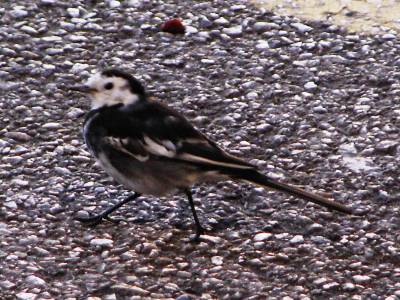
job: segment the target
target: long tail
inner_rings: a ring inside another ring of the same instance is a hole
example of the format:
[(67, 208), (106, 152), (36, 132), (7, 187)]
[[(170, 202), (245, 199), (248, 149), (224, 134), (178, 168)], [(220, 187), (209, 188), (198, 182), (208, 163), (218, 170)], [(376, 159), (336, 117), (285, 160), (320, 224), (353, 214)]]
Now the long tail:
[(279, 191), (282, 191), (294, 196), (296, 196), (308, 201), (321, 205), (334, 210), (349, 214), (353, 214), (352, 209), (346, 206), (321, 196), (314, 193), (308, 192), (295, 186), (279, 182), (264, 175), (255, 170), (235, 170), (238, 171), (234, 176), (243, 180), (251, 182), (261, 186)]

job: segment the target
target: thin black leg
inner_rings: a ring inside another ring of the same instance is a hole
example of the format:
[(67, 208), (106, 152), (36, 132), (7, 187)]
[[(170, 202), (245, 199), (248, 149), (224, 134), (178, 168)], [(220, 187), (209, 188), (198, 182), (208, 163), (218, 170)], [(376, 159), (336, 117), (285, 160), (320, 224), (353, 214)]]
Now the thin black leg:
[(200, 236), (205, 233), (205, 231), (203, 227), (201, 225), (197, 216), (197, 214), (195, 208), (195, 204), (194, 204), (191, 191), (188, 189), (183, 190), (188, 198), (191, 209), (195, 223), (196, 227), (196, 234), (194, 239), (195, 241), (199, 241)]
[(100, 223), (105, 219), (109, 220), (110, 221), (115, 221), (109, 217), (110, 214), (125, 204), (138, 198), (141, 195), (138, 193), (134, 193), (134, 194), (126, 198), (120, 202), (112, 206), (100, 213), (99, 214), (88, 217), (80, 217), (74, 218), (77, 220), (83, 223), (85, 223), (92, 226), (95, 226)]

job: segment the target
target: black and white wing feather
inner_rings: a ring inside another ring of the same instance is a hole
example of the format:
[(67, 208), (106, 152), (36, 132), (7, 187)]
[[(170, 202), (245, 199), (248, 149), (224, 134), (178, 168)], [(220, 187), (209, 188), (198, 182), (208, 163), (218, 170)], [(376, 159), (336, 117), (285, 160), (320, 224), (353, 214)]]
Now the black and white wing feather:
[(97, 115), (94, 111), (87, 118), (84, 131), (92, 134), (85, 134), (85, 139), (92, 152), (96, 155), (99, 145), (106, 145), (139, 161), (144, 162), (149, 159), (172, 160), (194, 164), (206, 170), (216, 170), (223, 168), (254, 169), (252, 165), (228, 154), (192, 126), (185, 118), (174, 111), (158, 103), (146, 102), (130, 106), (117, 106), (98, 109)]

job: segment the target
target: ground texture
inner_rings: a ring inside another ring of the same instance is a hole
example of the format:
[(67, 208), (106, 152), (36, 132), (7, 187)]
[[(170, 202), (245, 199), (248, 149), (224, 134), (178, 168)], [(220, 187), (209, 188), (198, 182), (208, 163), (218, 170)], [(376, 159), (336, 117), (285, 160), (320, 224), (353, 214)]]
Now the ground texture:
[[(0, 10), (0, 299), (7, 299), (261, 299), (400, 299), (400, 293), (400, 168), (400, 42), (394, 33), (371, 36), (351, 34), (331, 24), (306, 23), (294, 18), (277, 16), (240, 1), (104, 1), (21, 0), (1, 2)], [(265, 173), (283, 180), (331, 194), (335, 199), (367, 214), (363, 217), (342, 215), (282, 194), (239, 183), (230, 182), (193, 187), (201, 221), (210, 231), (199, 245), (187, 241), (193, 231), (191, 215), (183, 195), (179, 194), (160, 199), (144, 196), (114, 214), (126, 220), (116, 224), (105, 222), (92, 229), (73, 219), (106, 208), (127, 196), (129, 192), (116, 184), (97, 166), (84, 145), (80, 129), (90, 101), (69, 87), (85, 80), (93, 69), (116, 66), (130, 71), (147, 86), (149, 94), (182, 112), (205, 133), (231, 152), (255, 164)], [(160, 24), (177, 14), (187, 24), (187, 34), (177, 36), (160, 32)]]

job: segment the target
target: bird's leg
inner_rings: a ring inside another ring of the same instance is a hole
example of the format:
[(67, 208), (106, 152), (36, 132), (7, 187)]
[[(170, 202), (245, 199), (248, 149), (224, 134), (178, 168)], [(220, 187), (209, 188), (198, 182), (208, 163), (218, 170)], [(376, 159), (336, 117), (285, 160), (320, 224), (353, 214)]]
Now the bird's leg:
[(138, 198), (141, 195), (138, 193), (134, 193), (134, 194), (126, 198), (120, 202), (112, 206), (100, 213), (99, 214), (87, 217), (80, 217), (74, 218), (77, 220), (83, 223), (85, 223), (92, 226), (95, 226), (100, 223), (105, 219), (115, 222), (115, 220), (111, 219), (109, 216), (110, 214), (119, 208), (123, 205)]
[(195, 223), (196, 227), (196, 232), (194, 240), (195, 242), (199, 242), (199, 239), (201, 235), (205, 233), (205, 231), (203, 227), (201, 225), (197, 216), (197, 214), (195, 208), (195, 204), (194, 204), (191, 191), (188, 189), (183, 190), (188, 198), (191, 209)]

